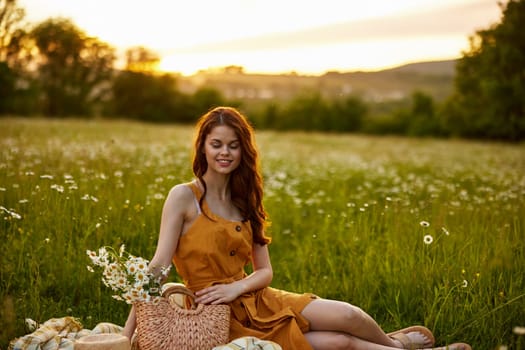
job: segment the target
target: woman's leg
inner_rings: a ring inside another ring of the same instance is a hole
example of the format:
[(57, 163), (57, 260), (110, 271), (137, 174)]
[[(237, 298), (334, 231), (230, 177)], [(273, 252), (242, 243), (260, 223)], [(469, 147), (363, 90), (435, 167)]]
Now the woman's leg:
[[(398, 348), (381, 345), (358, 338), (349, 334), (340, 332), (318, 331), (312, 331), (305, 334), (308, 341), (315, 350), (394, 350)], [(462, 343), (457, 343), (444, 347), (429, 348), (426, 350), (472, 350), (469, 345)]]
[(312, 331), (305, 334), (305, 337), (315, 350), (392, 350), (396, 350), (398, 348), (380, 345), (367, 341), (343, 332), (319, 331)]
[[(386, 335), (373, 318), (359, 308), (355, 306), (345, 302), (323, 299), (315, 299), (303, 309), (302, 314), (310, 323), (310, 330), (313, 332), (317, 331), (345, 333), (358, 339), (373, 344), (381, 345), (392, 348), (403, 348), (400, 343)], [(432, 347), (432, 341), (419, 332), (411, 332), (406, 335), (414, 342), (424, 344), (426, 344), (422, 347)]]

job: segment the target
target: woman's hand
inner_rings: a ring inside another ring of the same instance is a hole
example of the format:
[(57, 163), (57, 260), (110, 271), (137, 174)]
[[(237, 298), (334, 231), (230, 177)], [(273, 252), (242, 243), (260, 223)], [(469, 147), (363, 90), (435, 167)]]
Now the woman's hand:
[(243, 289), (241, 284), (236, 282), (229, 284), (220, 284), (211, 286), (198, 291), (194, 294), (198, 297), (195, 300), (196, 303), (209, 304), (223, 304), (230, 303), (243, 293)]
[(230, 303), (241, 295), (245, 293), (257, 290), (268, 286), (272, 280), (273, 272), (269, 256), (267, 245), (260, 245), (254, 242), (252, 252), (252, 263), (254, 267), (254, 271), (248, 276), (238, 281), (228, 284), (218, 284), (203, 289), (196, 292), (196, 303), (209, 304), (215, 304)]

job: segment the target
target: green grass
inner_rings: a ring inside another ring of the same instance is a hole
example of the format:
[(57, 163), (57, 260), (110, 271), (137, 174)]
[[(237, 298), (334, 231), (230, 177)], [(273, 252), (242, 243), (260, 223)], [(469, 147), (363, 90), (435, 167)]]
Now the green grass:
[[(512, 331), (515, 326), (525, 326), (524, 228), (525, 224), (525, 145), (340, 135), (260, 132), (257, 136), (262, 158), (266, 190), (265, 205), (271, 216), (273, 242), (270, 246), (274, 271), (273, 287), (348, 301), (365, 309), (388, 331), (414, 324), (424, 324), (433, 330), (439, 344), (461, 341), (470, 342), (475, 349), (495, 349), (502, 345), (519, 350), (525, 341)], [(85, 251), (105, 245), (118, 246), (124, 242), (129, 251), (149, 259), (154, 252), (163, 200), (171, 186), (192, 179), (190, 162), (193, 131), (190, 127), (150, 125), (126, 122), (23, 119), (2, 119), (0, 135), (0, 252), (0, 349), (5, 349), (10, 339), (27, 334), (23, 319), (31, 318), (39, 322), (68, 315), (78, 317), (87, 329), (102, 321), (123, 324), (129, 310), (126, 304), (115, 301), (98, 276), (87, 271), (88, 260)], [(424, 244), (425, 235), (433, 236), (432, 244)]]

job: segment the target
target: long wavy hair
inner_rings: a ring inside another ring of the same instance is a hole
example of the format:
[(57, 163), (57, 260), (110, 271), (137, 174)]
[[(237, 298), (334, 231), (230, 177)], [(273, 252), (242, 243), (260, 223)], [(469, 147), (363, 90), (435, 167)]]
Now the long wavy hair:
[(263, 182), (260, 167), (258, 153), (255, 143), (254, 130), (244, 115), (234, 108), (230, 107), (216, 107), (201, 116), (196, 125), (196, 134), (194, 144), (193, 173), (200, 180), (204, 187), (204, 193), (201, 199), (201, 206), (207, 190), (203, 175), (207, 172), (208, 165), (203, 150), (207, 135), (217, 126), (224, 125), (233, 129), (241, 144), (241, 160), (239, 166), (231, 173), (230, 180), (231, 201), (240, 211), (243, 218), (250, 221), (254, 242), (264, 245), (270, 243), (271, 239), (265, 235), (265, 228), (268, 224), (267, 215), (262, 202), (263, 198)]

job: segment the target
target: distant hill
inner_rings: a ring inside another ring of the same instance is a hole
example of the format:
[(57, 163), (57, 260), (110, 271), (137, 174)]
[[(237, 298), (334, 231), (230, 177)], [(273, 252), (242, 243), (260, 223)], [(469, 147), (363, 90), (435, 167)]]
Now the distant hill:
[(309, 76), (293, 73), (277, 75), (265, 74), (245, 74), (241, 67), (234, 66), (212, 71), (203, 71), (189, 77), (179, 77), (179, 85), (182, 91), (191, 92), (203, 86), (219, 89), (227, 98), (254, 103), (274, 100), (279, 101), (286, 101), (305, 91), (313, 90), (319, 91), (328, 98), (338, 98), (348, 95), (358, 95), (370, 102), (380, 102), (396, 100), (400, 100), (410, 96), (415, 91), (420, 91), (432, 96), (436, 101), (441, 101), (448, 97), (452, 91), (456, 60), (417, 62), (379, 71), (329, 72), (319, 76)]
[(417, 73), (427, 75), (442, 75), (455, 76), (455, 68), (457, 60), (446, 60), (444, 61), (435, 61), (419, 62), (402, 65), (391, 69), (382, 70), (382, 72), (394, 71), (398, 72)]

